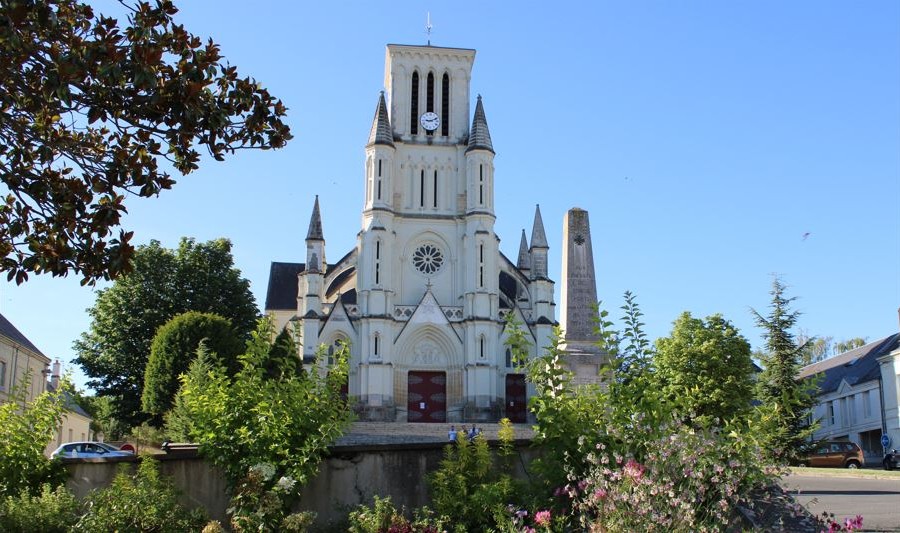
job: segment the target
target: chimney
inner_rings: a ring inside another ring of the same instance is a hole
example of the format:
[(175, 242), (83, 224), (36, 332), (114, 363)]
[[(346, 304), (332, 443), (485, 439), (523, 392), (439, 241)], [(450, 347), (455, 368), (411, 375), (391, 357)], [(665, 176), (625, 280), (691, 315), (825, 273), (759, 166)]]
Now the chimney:
[(57, 389), (59, 385), (61, 368), (60, 362), (56, 359), (53, 364), (51, 377), (50, 380), (51, 386), (55, 389)]

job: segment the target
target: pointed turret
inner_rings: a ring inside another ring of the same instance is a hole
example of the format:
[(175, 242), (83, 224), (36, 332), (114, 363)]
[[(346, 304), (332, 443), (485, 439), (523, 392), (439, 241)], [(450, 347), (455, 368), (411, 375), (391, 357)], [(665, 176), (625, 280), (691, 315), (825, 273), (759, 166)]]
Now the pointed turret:
[(390, 123), (384, 93), (382, 90), (376, 109), (368, 141), (367, 146), (378, 145), (380, 144), (394, 147), (392, 128)]
[(530, 269), (530, 257), (527, 239), (526, 236), (525, 230), (523, 227), (521, 235), (520, 246), (518, 255), (517, 266), (520, 270), (526, 270)]
[(318, 195), (316, 195), (312, 214), (306, 239), (307, 241), (314, 240), (324, 240), (319, 206)]
[(483, 107), (481, 96), (478, 94), (475, 112), (469, 135), (467, 152), (479, 149), (486, 150), (495, 153), (492, 146), (492, 142)]
[(531, 267), (530, 276), (532, 280), (541, 280), (548, 279), (548, 253), (549, 247), (546, 237), (539, 206), (536, 207), (531, 239), (530, 258)]
[(549, 248), (546, 237), (539, 206), (538, 204), (536, 208), (531, 239), (531, 248)]

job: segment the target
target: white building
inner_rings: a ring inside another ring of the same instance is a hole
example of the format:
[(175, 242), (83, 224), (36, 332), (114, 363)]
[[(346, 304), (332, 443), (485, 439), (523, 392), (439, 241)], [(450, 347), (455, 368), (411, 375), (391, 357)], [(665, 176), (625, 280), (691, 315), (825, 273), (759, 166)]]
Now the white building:
[(819, 427), (813, 438), (817, 440), (849, 440), (855, 442), (863, 449), (870, 464), (878, 464), (883, 454), (881, 439), (886, 434), (892, 439), (892, 447), (900, 447), (900, 415), (898, 411), (898, 388), (900, 384), (900, 333), (898, 333), (805, 367), (800, 371), (800, 378), (817, 378), (819, 393), (813, 415), (819, 422)]
[(425, 46), (387, 45), (384, 84), (388, 92), (379, 98), (365, 151), (361, 227), (355, 247), (334, 263), (326, 262), (326, 246), (317, 197), (307, 236), (305, 263), (272, 263), (265, 309), (280, 329), (293, 320), (302, 332), (303, 358), (310, 362), (318, 345), (346, 341), (352, 346), (348, 393), (355, 398), (363, 419), (420, 422), (511, 419), (524, 422), (526, 398), (524, 376), (511, 365), (503, 331), (505, 313), (512, 312), (527, 331), (535, 353), (549, 344), (555, 315), (554, 282), (547, 277), (548, 246), (539, 208), (535, 213), (529, 246), (523, 229), (518, 257), (513, 262), (499, 251), (499, 238), (494, 232), (494, 152), (481, 96), (471, 113), (470, 79), (476, 50)]

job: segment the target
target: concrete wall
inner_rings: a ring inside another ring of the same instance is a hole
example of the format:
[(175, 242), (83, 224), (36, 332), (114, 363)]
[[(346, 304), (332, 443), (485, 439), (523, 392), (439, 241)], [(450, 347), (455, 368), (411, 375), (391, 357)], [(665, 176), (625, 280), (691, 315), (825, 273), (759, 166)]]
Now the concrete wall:
[[(404, 506), (409, 509), (430, 503), (427, 475), (438, 468), (443, 456), (443, 443), (367, 446), (347, 446), (333, 447), (328, 458), (321, 463), (318, 475), (302, 490), (298, 509), (314, 511), (318, 514), (318, 523), (337, 521), (346, 516), (348, 508), (372, 501), (374, 495), (390, 496), (397, 507)], [(191, 507), (203, 507), (211, 518), (225, 522), (228, 499), (227, 485), (223, 474), (190, 450), (158, 456), (162, 472), (173, 479), (174, 484), (182, 493), (182, 503)], [(133, 467), (139, 458), (126, 457), (103, 459), (64, 459), (71, 476), (67, 486), (80, 498), (85, 497), (91, 490), (108, 486), (114, 477), (119, 464), (124, 463)], [(516, 443), (520, 459), (516, 471), (511, 474), (522, 479), (526, 474), (522, 465), (527, 464), (535, 454), (528, 441), (521, 441)]]

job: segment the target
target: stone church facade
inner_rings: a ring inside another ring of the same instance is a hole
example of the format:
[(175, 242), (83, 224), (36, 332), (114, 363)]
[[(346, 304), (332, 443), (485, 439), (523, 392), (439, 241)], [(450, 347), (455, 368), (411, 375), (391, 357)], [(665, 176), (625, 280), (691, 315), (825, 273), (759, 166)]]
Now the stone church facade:
[(494, 228), (494, 151), (481, 96), (471, 111), (470, 80), (476, 50), (427, 46), (387, 45), (384, 93), (379, 97), (365, 153), (364, 196), (360, 229), (355, 247), (334, 263), (329, 263), (317, 197), (306, 240), (305, 263), (272, 263), (265, 309), (280, 329), (292, 321), (301, 331), (303, 360), (311, 362), (318, 346), (347, 341), (351, 352), (348, 392), (354, 398), (362, 419), (417, 422), (495, 420), (505, 416), (524, 423), (527, 393), (523, 373), (512, 364), (505, 343), (504, 324), (507, 313), (512, 313), (527, 333), (535, 355), (549, 344), (555, 320), (554, 283), (548, 276), (548, 246), (539, 207), (535, 212), (529, 244), (523, 229), (518, 257), (512, 260), (501, 254)]

